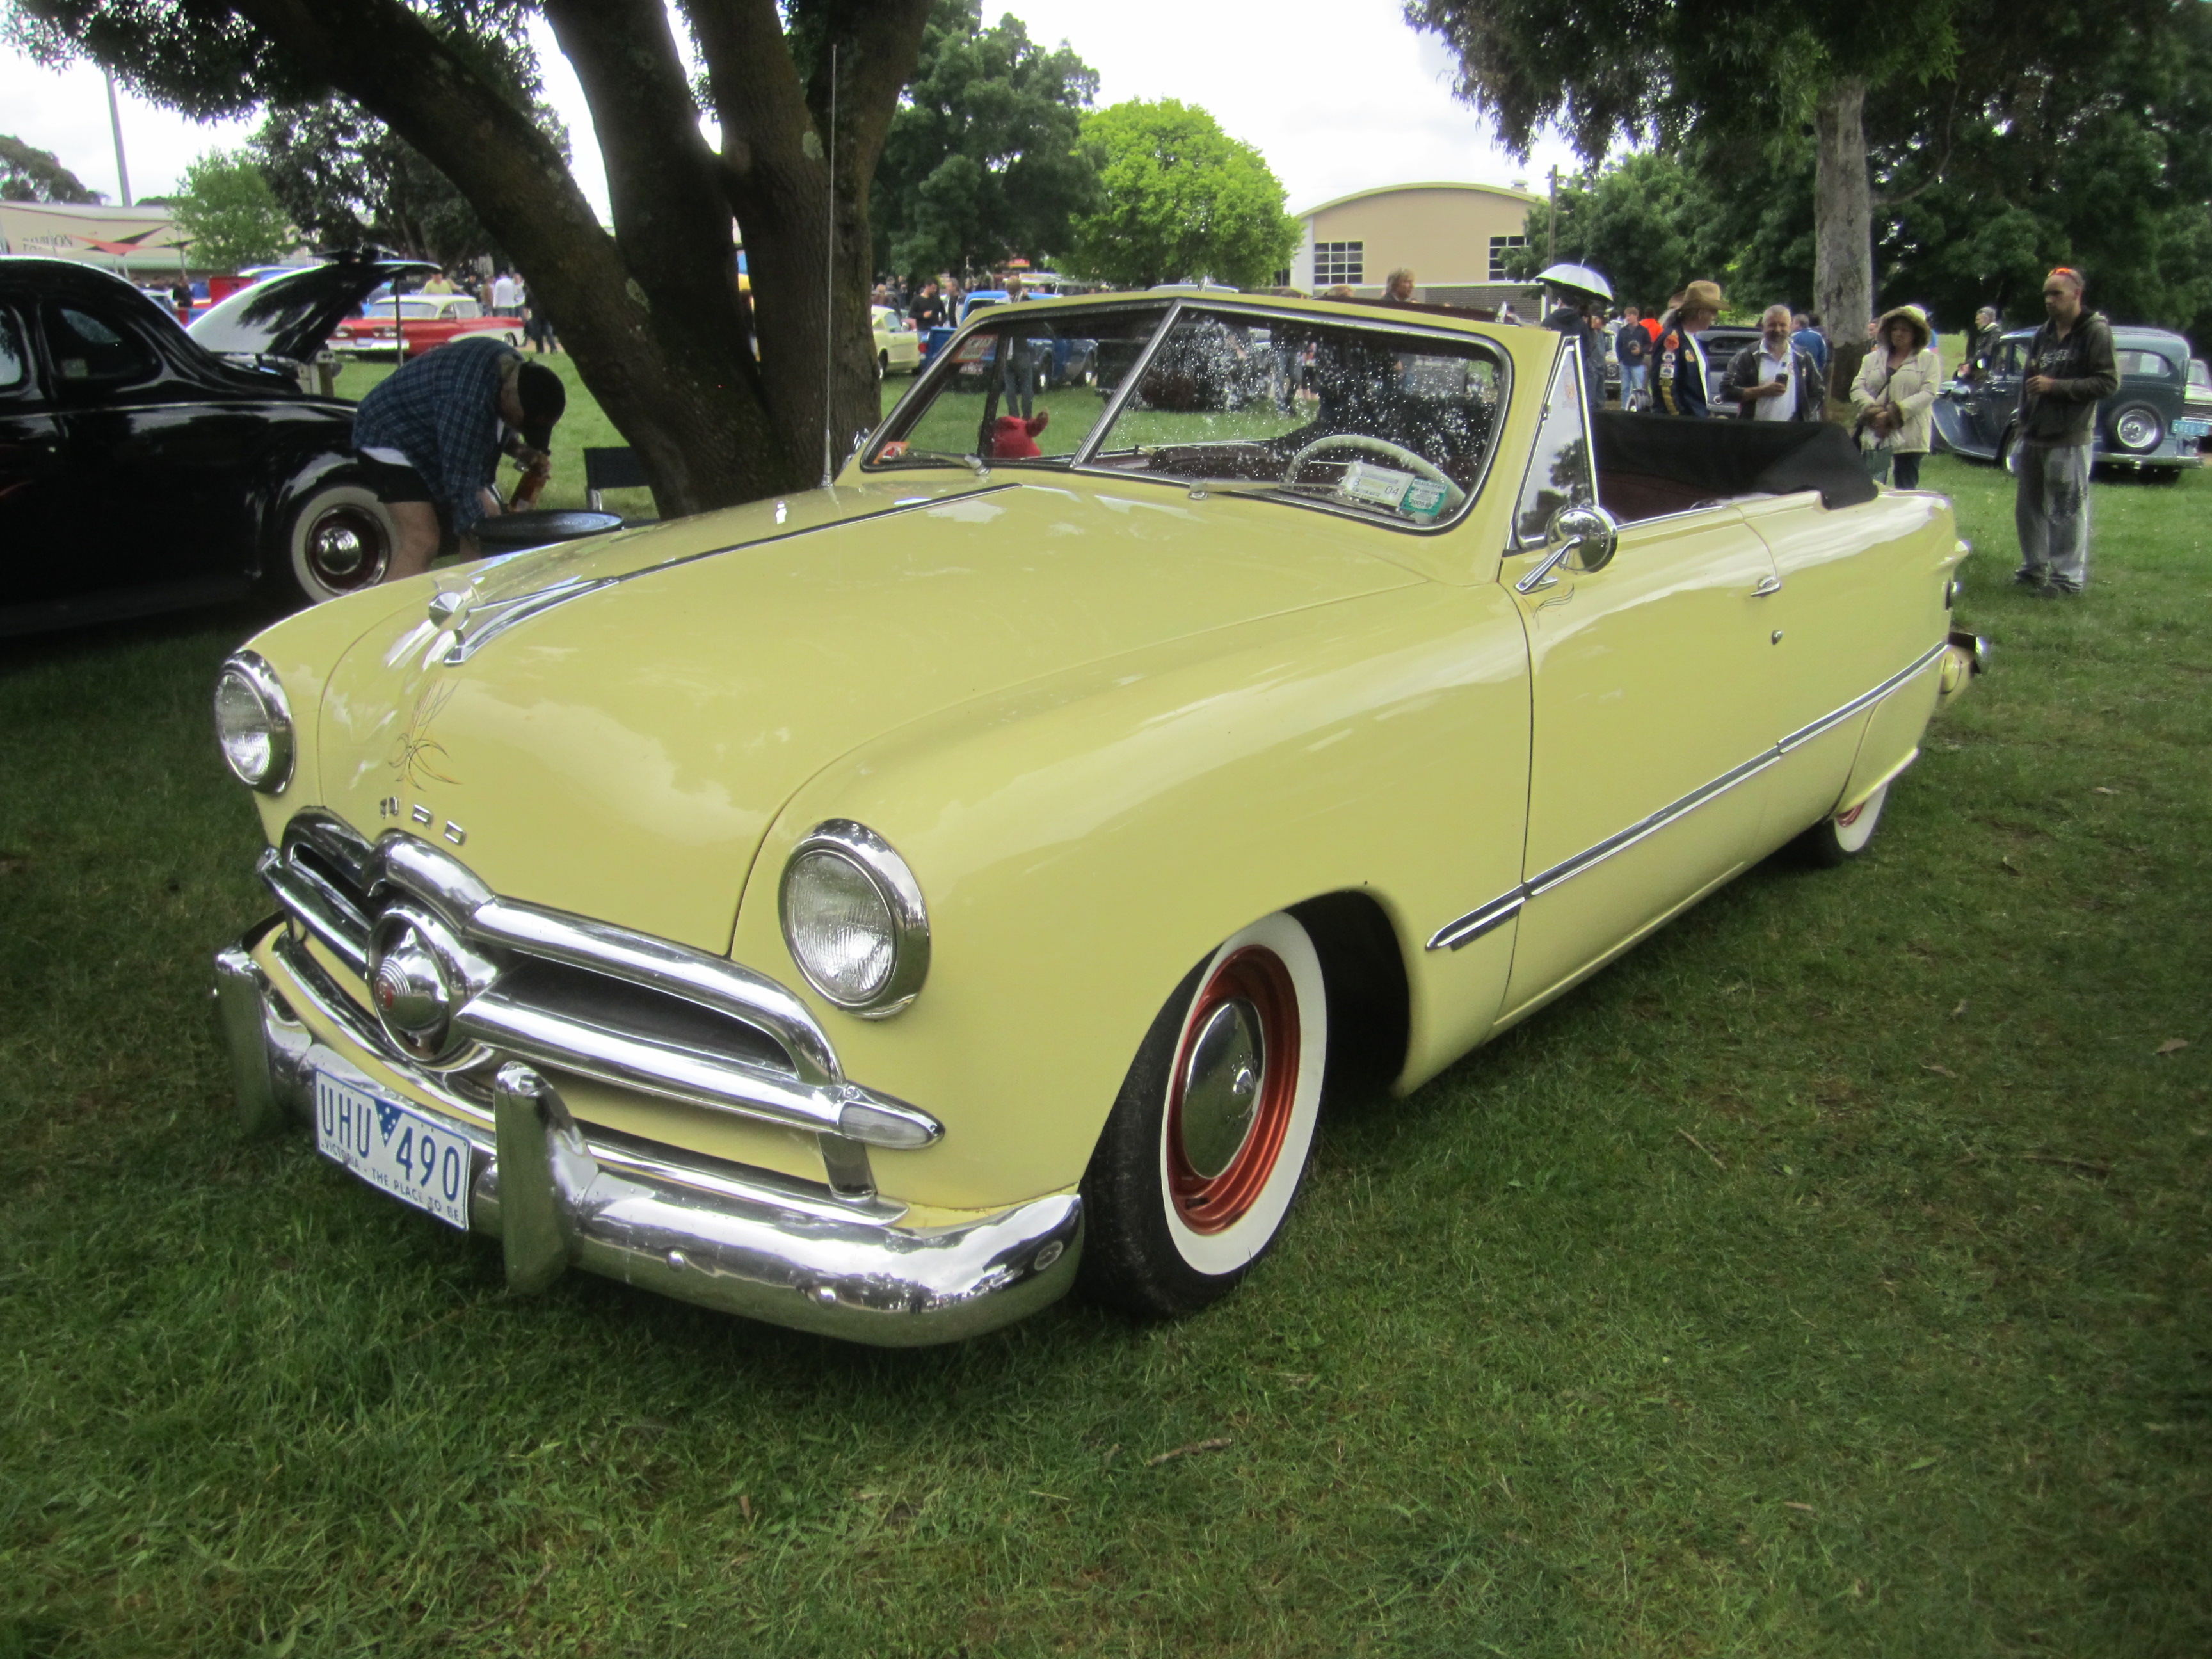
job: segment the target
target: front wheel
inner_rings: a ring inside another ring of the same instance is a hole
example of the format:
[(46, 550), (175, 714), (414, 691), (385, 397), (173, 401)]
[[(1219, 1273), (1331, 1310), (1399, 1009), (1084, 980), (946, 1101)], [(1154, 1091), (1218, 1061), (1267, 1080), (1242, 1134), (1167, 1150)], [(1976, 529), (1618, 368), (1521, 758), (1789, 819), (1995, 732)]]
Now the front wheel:
[(1306, 1168), (1327, 1065), (1328, 1013), (1321, 962), (1305, 927), (1288, 913), (1276, 913), (1238, 932), (1190, 973), (1169, 998), (1139, 1047), (1082, 1182), (1087, 1235), (1081, 1280), (1092, 1297), (1140, 1314), (1171, 1317), (1195, 1311), (1231, 1290), (1279, 1236)]
[(333, 481), (317, 486), (293, 511), (287, 522), (283, 542), (283, 560), (275, 573), (279, 586), (297, 604), (313, 605), (376, 585), (385, 575), (398, 541), (397, 526), (389, 509), (369, 489), (356, 483)]
[(1799, 836), (1796, 844), (1801, 854), (1810, 862), (1820, 867), (1837, 867), (1861, 853), (1872, 839), (1884, 808), (1888, 785), (1885, 783), (1855, 807), (1822, 820)]

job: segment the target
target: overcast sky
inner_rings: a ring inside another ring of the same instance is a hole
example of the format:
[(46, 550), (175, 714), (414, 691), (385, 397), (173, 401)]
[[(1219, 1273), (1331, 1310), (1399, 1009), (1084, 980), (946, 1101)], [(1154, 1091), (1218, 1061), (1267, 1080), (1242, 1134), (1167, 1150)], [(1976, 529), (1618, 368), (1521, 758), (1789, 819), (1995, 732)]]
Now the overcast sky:
[[(1504, 155), (1477, 115), (1450, 96), (1448, 58), (1436, 40), (1407, 28), (1398, 0), (1282, 0), (1267, 6), (1206, 6), (1187, 0), (1021, 0), (1004, 8), (986, 0), (987, 17), (1011, 9), (1041, 43), (1067, 41), (1101, 76), (1099, 103), (1170, 97), (1209, 109), (1229, 133), (1257, 147), (1284, 184), (1293, 211), (1372, 185), (1435, 179), (1528, 185), (1540, 191), (1546, 167), (1573, 165), (1567, 145), (1547, 142), (1525, 163)], [(53, 72), (0, 47), (0, 129), (58, 155), (88, 187), (118, 198), (102, 76), (88, 65)], [(207, 149), (241, 145), (255, 123), (198, 124), (122, 94), (122, 123), (133, 198), (172, 192), (189, 161)], [(576, 171), (585, 191), (605, 216), (606, 198), (586, 108), (573, 74), (541, 24), (536, 31), (549, 94), (575, 139)]]

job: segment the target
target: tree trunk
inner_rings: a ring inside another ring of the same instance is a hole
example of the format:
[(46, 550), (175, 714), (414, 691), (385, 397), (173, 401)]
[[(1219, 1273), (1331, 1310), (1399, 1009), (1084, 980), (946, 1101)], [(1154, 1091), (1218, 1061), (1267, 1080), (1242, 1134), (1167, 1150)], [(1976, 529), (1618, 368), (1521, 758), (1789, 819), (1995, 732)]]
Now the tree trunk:
[[(821, 476), (825, 341), (833, 344), (833, 459), (843, 461), (853, 427), (873, 426), (876, 398), (866, 305), (871, 260), (865, 191), (899, 92), (917, 57), (927, 0), (867, 6), (842, 18), (839, 110), (837, 304), (822, 277), (831, 187), (822, 142), (772, 0), (694, 0), (687, 9), (712, 63), (715, 41), (735, 35), (747, 50), (739, 70), (714, 65), (726, 152), (718, 158), (698, 134), (694, 103), (660, 0), (548, 0), (547, 15), (590, 100), (608, 175), (615, 234), (602, 229), (556, 147), (404, 0), (231, 0), (236, 9), (304, 69), (369, 108), (447, 175), (521, 272), (604, 411), (637, 451), (663, 515), (690, 513), (811, 486)], [(736, 290), (732, 207), (744, 227), (762, 336), (756, 362), (751, 323)], [(729, 107), (742, 82), (745, 107)]]
[(1863, 340), (1865, 326), (1872, 317), (1873, 291), (1870, 185), (1863, 114), (1868, 83), (1863, 79), (1846, 77), (1823, 89), (1816, 107), (1815, 247), (1814, 298), (1830, 341), (1838, 345)]

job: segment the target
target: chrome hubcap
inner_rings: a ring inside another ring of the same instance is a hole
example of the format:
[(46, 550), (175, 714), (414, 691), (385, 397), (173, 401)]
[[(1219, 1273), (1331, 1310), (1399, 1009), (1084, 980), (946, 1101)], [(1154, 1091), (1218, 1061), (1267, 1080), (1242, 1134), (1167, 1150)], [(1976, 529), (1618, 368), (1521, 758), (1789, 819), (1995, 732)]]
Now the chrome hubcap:
[(1261, 1096), (1265, 1057), (1258, 1011), (1249, 1000), (1237, 997), (1222, 1004), (1210, 1014), (1192, 1044), (1184, 1079), (1180, 1122), (1182, 1154), (1192, 1172), (1209, 1180), (1230, 1168), (1251, 1133)]
[(307, 533), (306, 553), (317, 575), (332, 587), (369, 585), (381, 574), (386, 558), (385, 539), (374, 520), (357, 509), (349, 507), (325, 513), (314, 522)]

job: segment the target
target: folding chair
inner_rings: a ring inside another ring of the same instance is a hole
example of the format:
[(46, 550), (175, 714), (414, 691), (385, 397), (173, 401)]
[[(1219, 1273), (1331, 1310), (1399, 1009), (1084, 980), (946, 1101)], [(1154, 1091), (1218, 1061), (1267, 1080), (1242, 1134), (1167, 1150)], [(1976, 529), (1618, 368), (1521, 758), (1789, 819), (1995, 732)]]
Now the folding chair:
[(593, 511), (603, 511), (601, 492), (610, 489), (648, 488), (648, 481), (634, 449), (627, 447), (586, 447), (583, 450), (587, 504)]

